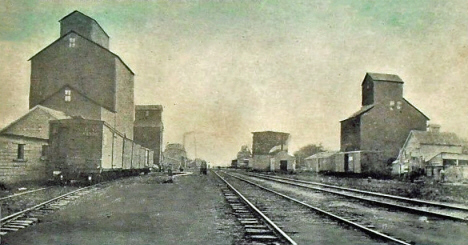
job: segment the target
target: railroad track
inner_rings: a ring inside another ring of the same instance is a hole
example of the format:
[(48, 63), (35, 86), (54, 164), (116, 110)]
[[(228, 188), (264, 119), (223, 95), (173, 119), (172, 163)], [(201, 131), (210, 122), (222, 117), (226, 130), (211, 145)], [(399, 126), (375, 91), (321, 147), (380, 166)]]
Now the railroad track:
[(397, 238), (374, 229), (374, 225), (362, 224), (357, 223), (355, 218), (351, 217), (346, 217), (346, 214), (341, 214), (338, 212), (328, 211), (295, 198), (266, 187), (254, 182), (236, 175), (231, 174), (229, 173), (223, 172), (224, 174), (242, 181), (258, 188), (274, 194), (283, 198), (287, 200), (295, 203), (314, 211), (315, 212), (330, 218), (357, 230), (359, 230), (365, 233), (371, 237), (377, 240), (388, 242), (395, 244), (402, 244), (406, 245), (415, 244), (415, 243), (403, 239)]
[(297, 243), (291, 238), (258, 208), (250, 201), (230, 184), (229, 182), (217, 173), (213, 171), (226, 185), (226, 188), (222, 188), (222, 191), (227, 201), (233, 210), (238, 220), (243, 226), (245, 230), (245, 239), (253, 242), (273, 244), (289, 244), (296, 245)]
[(435, 202), (409, 198), (398, 196), (349, 188), (308, 181), (299, 180), (281, 177), (274, 177), (261, 174), (247, 174), (250, 176), (276, 182), (309, 189), (316, 191), (324, 192), (355, 199), (390, 208), (401, 210), (412, 213), (457, 221), (468, 223), (468, 207), (459, 205)]
[(39, 218), (49, 213), (59, 209), (67, 204), (71, 201), (79, 197), (88, 193), (98, 185), (89, 186), (75, 190), (43, 202), (36, 205), (23, 210), (1, 218), (0, 221), (0, 236), (4, 236), (8, 233), (17, 231), (39, 222)]
[(35, 193), (36, 192), (46, 190), (52, 188), (50, 187), (43, 187), (45, 188), (40, 188), (27, 191), (22, 192), (7, 196), (3, 197), (0, 198), (0, 202), (1, 201), (9, 199), (20, 196), (27, 194)]

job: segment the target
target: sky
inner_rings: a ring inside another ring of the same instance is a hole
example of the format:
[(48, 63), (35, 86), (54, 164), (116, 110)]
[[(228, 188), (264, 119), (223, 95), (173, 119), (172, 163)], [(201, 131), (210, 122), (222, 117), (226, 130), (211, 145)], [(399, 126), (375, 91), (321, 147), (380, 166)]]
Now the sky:
[(184, 133), (196, 131), (186, 135), (186, 147), (189, 157), (201, 157), (217, 165), (228, 165), (243, 145), (252, 145), (252, 132), (270, 130), (291, 133), (290, 153), (308, 144), (321, 144), (331, 150), (339, 150), (341, 122), (361, 107), (361, 84), (366, 72), (398, 74), (404, 81), (404, 97), (431, 119), (430, 123), (440, 123), (442, 131), (456, 132), (461, 137), (468, 138), (467, 122), (468, 116), (468, 6), (465, 1), (420, 0), (416, 1), (290, 0), (264, 0), (108, 1), (0, 0), (0, 117), (0, 127), (4, 127), (28, 111), (30, 65), (28, 59), (58, 38), (60, 29), (58, 20), (76, 9), (96, 20), (110, 36), (110, 50), (120, 56), (135, 73), (135, 104), (163, 104), (164, 143), (182, 143)]

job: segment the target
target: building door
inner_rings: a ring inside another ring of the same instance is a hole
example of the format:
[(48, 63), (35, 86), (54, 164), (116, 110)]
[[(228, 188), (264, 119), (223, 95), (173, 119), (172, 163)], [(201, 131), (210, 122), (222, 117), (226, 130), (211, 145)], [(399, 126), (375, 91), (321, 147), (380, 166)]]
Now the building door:
[(57, 144), (53, 146), (57, 147), (54, 149), (58, 149), (58, 159), (60, 159), (60, 161), (64, 161), (67, 159), (68, 155), (68, 151), (69, 141), (68, 136), (69, 132), (68, 128), (64, 127), (60, 127), (58, 130), (58, 140), (55, 142), (53, 143)]
[(274, 158), (270, 158), (270, 171), (275, 171), (275, 159)]
[(344, 161), (344, 172), (348, 172), (349, 170), (349, 161), (353, 158), (348, 155), (350, 154), (345, 154)]
[(280, 170), (282, 171), (286, 171), (288, 170), (287, 166), (288, 164), (287, 160), (281, 160), (280, 163)]

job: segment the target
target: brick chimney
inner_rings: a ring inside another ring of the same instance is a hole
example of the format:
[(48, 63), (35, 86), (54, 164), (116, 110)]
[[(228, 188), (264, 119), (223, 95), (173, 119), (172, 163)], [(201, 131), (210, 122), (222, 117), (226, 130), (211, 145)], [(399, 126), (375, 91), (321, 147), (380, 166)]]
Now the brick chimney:
[(428, 132), (439, 133), (440, 131), (441, 126), (437, 124), (429, 124), (427, 130)]

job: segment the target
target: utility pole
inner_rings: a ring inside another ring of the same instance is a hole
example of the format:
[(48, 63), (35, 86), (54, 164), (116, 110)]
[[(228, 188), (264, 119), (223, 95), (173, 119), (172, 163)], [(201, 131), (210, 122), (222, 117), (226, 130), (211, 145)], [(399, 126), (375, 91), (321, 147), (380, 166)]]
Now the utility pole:
[(195, 160), (197, 157), (197, 143), (196, 136), (194, 136), (195, 150)]

